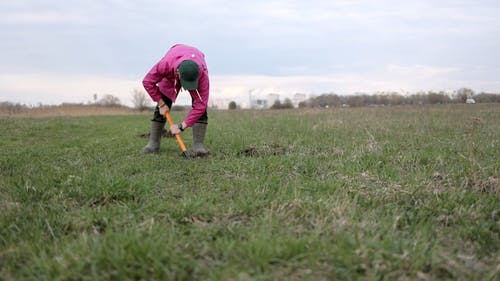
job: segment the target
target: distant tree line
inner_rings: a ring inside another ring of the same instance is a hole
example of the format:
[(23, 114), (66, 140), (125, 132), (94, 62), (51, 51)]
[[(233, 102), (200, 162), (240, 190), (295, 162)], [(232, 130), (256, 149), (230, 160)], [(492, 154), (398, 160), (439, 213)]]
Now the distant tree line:
[(289, 109), (294, 108), (292, 101), (288, 98), (286, 98), (282, 103), (279, 99), (275, 101), (273, 105), (269, 108), (274, 109)]
[(463, 88), (455, 92), (451, 97), (448, 93), (442, 92), (420, 92), (405, 96), (395, 92), (376, 93), (372, 95), (361, 93), (347, 96), (343, 96), (332, 93), (323, 94), (299, 103), (299, 108), (312, 107), (310, 108), (325, 107), (349, 107), (372, 106), (416, 105), (433, 104), (465, 103), (470, 97), (477, 103), (500, 103), (500, 95), (485, 93), (475, 94), (471, 89)]
[[(333, 93), (326, 93), (319, 96), (313, 97), (299, 103), (298, 107), (303, 108), (348, 107), (373, 106), (414, 105), (437, 104), (466, 103), (467, 99), (472, 99), (477, 103), (500, 103), (500, 94), (484, 93), (475, 94), (474, 91), (468, 88), (462, 88), (451, 94), (442, 91), (438, 92), (431, 91), (425, 92), (419, 92), (409, 95), (402, 95), (396, 92), (378, 92), (371, 95), (363, 93), (357, 93), (353, 95), (344, 96)], [(110, 94), (106, 94), (99, 98), (95, 93), (92, 101), (87, 104), (79, 103), (62, 103), (61, 106), (72, 106), (76, 105), (87, 106), (122, 107), (127, 107), (122, 105), (120, 99)], [(137, 89), (132, 90), (132, 98), (133, 108), (140, 111), (151, 110), (153, 106), (150, 98), (145, 91)], [(12, 114), (18, 113), (33, 107), (18, 103), (6, 102), (0, 102), (0, 110), (5, 113)], [(283, 101), (276, 100), (270, 109), (287, 109), (294, 108), (292, 101), (288, 98)], [(191, 106), (174, 105), (171, 110), (174, 111), (180, 111), (189, 110)], [(240, 107), (233, 101), (229, 103), (228, 109), (237, 109)], [(40, 102), (37, 107), (44, 107)]]
[(10, 115), (19, 113), (27, 109), (27, 106), (19, 103), (14, 103), (6, 101), (7, 102), (0, 102), (0, 112), (3, 113)]

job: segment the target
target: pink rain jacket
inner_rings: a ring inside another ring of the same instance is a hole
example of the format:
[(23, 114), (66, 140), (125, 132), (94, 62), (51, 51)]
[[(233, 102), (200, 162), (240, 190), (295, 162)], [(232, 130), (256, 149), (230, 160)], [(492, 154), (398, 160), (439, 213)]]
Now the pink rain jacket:
[(193, 106), (184, 121), (188, 127), (192, 127), (197, 120), (202, 116), (207, 108), (209, 96), (209, 82), (207, 66), (202, 52), (195, 48), (187, 45), (177, 44), (172, 47), (161, 60), (152, 67), (143, 80), (143, 86), (154, 101), (158, 102), (163, 94), (174, 102), (181, 88), (180, 80), (176, 73), (180, 63), (185, 60), (191, 60), (197, 63), (199, 67), (199, 80), (198, 89), (189, 91), (193, 101)]

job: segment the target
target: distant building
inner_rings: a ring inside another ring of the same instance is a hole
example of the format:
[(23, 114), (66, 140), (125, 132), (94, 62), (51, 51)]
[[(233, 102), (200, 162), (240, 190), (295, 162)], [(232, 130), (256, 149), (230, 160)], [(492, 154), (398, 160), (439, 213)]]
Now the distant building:
[(270, 93), (269, 95), (268, 93), (267, 100), (268, 108), (274, 105), (275, 102), (280, 100), (280, 95), (278, 94)]
[(267, 100), (260, 99), (256, 99), (255, 101), (254, 99), (254, 103), (253, 108), (258, 109), (267, 109), (269, 107), (267, 103)]
[(292, 103), (295, 108), (298, 108), (300, 103), (306, 101), (307, 99), (307, 98), (306, 94), (298, 93), (297, 93), (293, 96), (292, 101)]
[[(266, 99), (260, 99), (253, 96), (250, 97), (250, 104), (249, 108), (254, 109), (268, 109), (272, 107), (277, 101), (284, 102), (280, 100), (280, 95), (275, 93), (271, 93), (267, 95)], [(285, 99), (291, 101), (293, 106), (297, 108), (301, 102), (307, 101), (307, 95), (305, 94), (300, 93), (296, 93), (293, 97), (292, 99)]]

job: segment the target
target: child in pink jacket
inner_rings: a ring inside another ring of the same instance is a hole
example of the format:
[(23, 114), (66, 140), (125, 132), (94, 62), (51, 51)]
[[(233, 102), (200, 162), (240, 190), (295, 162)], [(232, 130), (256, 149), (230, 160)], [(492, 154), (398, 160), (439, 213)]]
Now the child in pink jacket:
[(161, 133), (166, 122), (164, 115), (170, 110), (178, 95), (182, 87), (191, 94), (192, 104), (192, 108), (182, 122), (177, 125), (173, 125), (169, 127), (171, 134), (179, 134), (187, 128), (193, 127), (193, 143), (191, 149), (191, 155), (198, 156), (206, 156), (208, 153), (204, 145), (204, 140), (208, 123), (207, 109), (209, 94), (209, 84), (208, 69), (202, 52), (193, 47), (181, 44), (177, 44), (172, 47), (160, 61), (156, 63), (143, 79), (143, 85), (146, 90), (153, 100), (157, 103), (152, 121), (149, 143), (142, 149), (146, 153), (155, 153), (159, 151), (160, 145)]

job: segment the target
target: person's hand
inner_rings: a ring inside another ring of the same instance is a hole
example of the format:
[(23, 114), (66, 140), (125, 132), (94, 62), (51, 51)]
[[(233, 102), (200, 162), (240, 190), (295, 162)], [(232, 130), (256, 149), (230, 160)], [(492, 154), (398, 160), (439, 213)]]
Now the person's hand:
[(177, 124), (174, 124), (170, 126), (170, 130), (171, 134), (176, 135), (176, 134), (180, 134), (181, 132), (181, 131), (178, 126)]
[(165, 104), (161, 105), (159, 105), (159, 110), (161, 115), (164, 116), (165, 114), (165, 113), (169, 112), (169, 107)]

